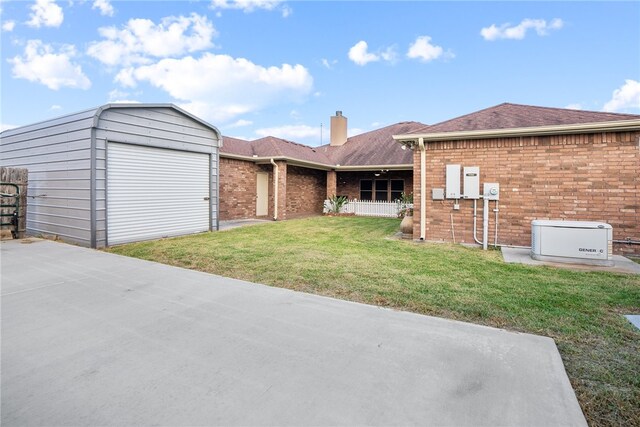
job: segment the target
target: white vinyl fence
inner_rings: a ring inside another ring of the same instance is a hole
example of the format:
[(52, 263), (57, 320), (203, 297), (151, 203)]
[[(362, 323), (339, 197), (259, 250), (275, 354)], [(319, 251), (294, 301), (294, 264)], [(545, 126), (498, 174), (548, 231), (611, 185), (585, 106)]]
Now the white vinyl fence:
[[(342, 206), (340, 213), (354, 214), (358, 216), (387, 217), (394, 218), (398, 217), (399, 205), (397, 202), (378, 201), (369, 201), (349, 200), (346, 204)], [(329, 200), (325, 200), (324, 205), (324, 213), (331, 211), (331, 204)], [(407, 208), (412, 208), (413, 204), (407, 204)]]

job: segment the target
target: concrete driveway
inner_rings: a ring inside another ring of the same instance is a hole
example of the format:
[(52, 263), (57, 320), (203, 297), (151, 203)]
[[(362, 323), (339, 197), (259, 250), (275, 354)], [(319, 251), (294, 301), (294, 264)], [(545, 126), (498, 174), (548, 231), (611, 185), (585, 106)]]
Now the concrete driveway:
[(2, 290), (1, 421), (3, 426), (48, 425), (516, 425), (586, 425), (554, 343), (551, 339), (293, 292), (48, 241), (1, 243)]

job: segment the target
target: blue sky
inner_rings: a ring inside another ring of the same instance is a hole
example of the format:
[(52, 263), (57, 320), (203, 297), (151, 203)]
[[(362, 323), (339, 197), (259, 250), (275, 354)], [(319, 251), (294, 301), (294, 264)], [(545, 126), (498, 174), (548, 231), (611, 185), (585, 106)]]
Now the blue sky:
[(327, 143), (329, 117), (338, 109), (349, 119), (350, 135), (398, 122), (413, 120), (431, 124), (504, 102), (640, 114), (640, 2), (375, 2), (242, 0), (184, 1), (47, 0), (2, 1), (1, 104), (0, 125), (4, 128), (23, 125), (116, 101), (176, 104), (217, 126), (226, 135), (249, 139), (272, 135), (312, 145), (321, 144), (320, 125), (324, 125), (323, 142)]

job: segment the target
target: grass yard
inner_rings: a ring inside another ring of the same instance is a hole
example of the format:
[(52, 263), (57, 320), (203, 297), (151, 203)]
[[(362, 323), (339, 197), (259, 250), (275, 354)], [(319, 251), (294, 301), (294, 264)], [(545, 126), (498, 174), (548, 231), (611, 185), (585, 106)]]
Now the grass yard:
[(577, 272), (561, 269), (505, 264), (498, 251), (486, 251), (447, 244), (421, 244), (389, 239), (399, 229), (399, 220), (391, 219), (344, 217), (315, 217), (253, 226), (221, 232), (132, 244), (113, 248), (111, 252), (275, 286), (513, 330), (549, 336), (555, 339), (580, 403), (590, 425), (640, 426), (640, 333), (621, 314), (640, 313), (640, 275)]

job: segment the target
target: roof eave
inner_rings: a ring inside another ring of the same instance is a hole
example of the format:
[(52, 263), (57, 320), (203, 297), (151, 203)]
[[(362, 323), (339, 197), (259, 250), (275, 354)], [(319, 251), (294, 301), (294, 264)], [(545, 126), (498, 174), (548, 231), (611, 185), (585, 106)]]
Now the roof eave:
[(631, 120), (613, 121), (577, 124), (514, 128), (451, 132), (412, 134), (393, 135), (393, 139), (401, 143), (410, 143), (421, 138), (425, 141), (440, 141), (470, 139), (481, 139), (501, 137), (538, 136), (579, 133), (602, 132), (615, 132), (636, 130), (640, 130), (640, 119)]
[(220, 157), (253, 162), (257, 164), (269, 164), (272, 159), (275, 161), (286, 161), (291, 165), (304, 167), (323, 170), (350, 171), (383, 170), (413, 170), (413, 164), (372, 165), (350, 165), (326, 164), (302, 160), (284, 156), (248, 156), (225, 152), (220, 152)]
[(335, 168), (338, 171), (359, 171), (392, 170), (413, 170), (413, 164), (394, 164), (390, 165), (336, 165)]

